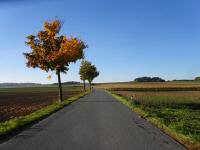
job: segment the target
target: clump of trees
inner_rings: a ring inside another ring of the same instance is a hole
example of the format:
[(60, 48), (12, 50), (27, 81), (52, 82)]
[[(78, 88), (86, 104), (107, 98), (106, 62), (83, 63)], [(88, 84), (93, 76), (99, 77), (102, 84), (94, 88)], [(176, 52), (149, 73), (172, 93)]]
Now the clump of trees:
[(88, 61), (84, 60), (83, 60), (81, 64), (79, 72), (80, 78), (83, 82), (84, 86), (84, 91), (86, 90), (85, 85), (85, 83), (86, 79), (89, 83), (90, 89), (91, 91), (91, 85), (93, 80), (98, 76), (99, 76), (99, 71), (97, 71), (97, 69), (95, 65), (92, 65), (92, 63)]
[(138, 82), (165, 82), (165, 80), (159, 77), (140, 77), (138, 78), (137, 78), (133, 81)]
[(84, 58), (84, 49), (87, 47), (85, 43), (81, 40), (80, 39), (71, 37), (69, 38), (63, 35), (59, 35), (60, 30), (62, 26), (62, 25), (61, 21), (57, 20), (55, 20), (51, 22), (45, 22), (44, 24), (44, 28), (41, 32), (40, 30), (36, 35), (29, 35), (27, 38), (26, 44), (30, 47), (32, 51), (28, 53), (23, 53), (25, 57), (27, 60), (27, 67), (38, 68), (39, 68), (47, 72), (50, 71), (55, 71), (58, 77), (59, 91), (59, 100), (63, 102), (63, 98), (61, 80), (60, 73), (66, 73), (68, 70), (69, 64), (73, 62), (74, 63), (78, 60)]
[(193, 80), (197, 81), (200, 81), (200, 77), (197, 77)]

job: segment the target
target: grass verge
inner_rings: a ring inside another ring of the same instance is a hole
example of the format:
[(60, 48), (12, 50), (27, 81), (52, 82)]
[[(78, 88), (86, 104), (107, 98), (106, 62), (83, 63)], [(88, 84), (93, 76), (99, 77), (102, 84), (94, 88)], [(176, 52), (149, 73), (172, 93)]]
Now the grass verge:
[(57, 102), (50, 105), (35, 112), (29, 115), (28, 115), (13, 119), (11, 119), (7, 121), (0, 123), (0, 137), (1, 137), (10, 133), (17, 130), (18, 129), (34, 122), (46, 117), (55, 112), (61, 109), (66, 106), (67, 106), (81, 98), (87, 94), (91, 93), (88, 90), (87, 92), (79, 94), (79, 95), (69, 98), (61, 103)]
[[(189, 149), (194, 150), (199, 150), (200, 148), (199, 136), (196, 134), (197, 137), (195, 138), (191, 135), (186, 134), (182, 133), (177, 130), (176, 129), (177, 126), (174, 123), (173, 126), (167, 126), (165, 122), (163, 122), (163, 118), (161, 117), (166, 117), (166, 115), (160, 117), (151, 110), (148, 109), (142, 105), (135, 104), (134, 102), (129, 99), (125, 97), (114, 93), (108, 92), (120, 102), (128, 107), (132, 110), (139, 114), (142, 118), (144, 118), (154, 125), (159, 128), (167, 134), (172, 137), (176, 140), (184, 145)], [(164, 113), (163, 110), (159, 110), (159, 114), (162, 113)], [(167, 110), (169, 111), (168, 107), (165, 111)]]

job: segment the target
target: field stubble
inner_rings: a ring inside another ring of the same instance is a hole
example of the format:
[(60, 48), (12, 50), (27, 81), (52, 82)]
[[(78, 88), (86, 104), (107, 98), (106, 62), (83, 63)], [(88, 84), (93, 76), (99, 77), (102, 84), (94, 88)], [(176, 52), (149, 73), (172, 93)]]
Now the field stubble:
[[(53, 103), (57, 101), (58, 99), (58, 88), (56, 87), (33, 87), (31, 88), (4, 88), (0, 89), (0, 122), (1, 122), (18, 117), (27, 115), (32, 113)], [(82, 90), (82, 88), (77, 86), (78, 87), (64, 87), (63, 90), (64, 99), (80, 94)]]

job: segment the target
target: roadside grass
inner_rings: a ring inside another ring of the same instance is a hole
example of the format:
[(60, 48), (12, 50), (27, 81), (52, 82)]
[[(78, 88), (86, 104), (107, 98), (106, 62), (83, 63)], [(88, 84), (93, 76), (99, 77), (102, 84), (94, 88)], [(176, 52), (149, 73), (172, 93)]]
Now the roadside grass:
[(63, 101), (62, 103), (56, 102), (48, 106), (37, 111), (32, 113), (33, 114), (28, 115), (13, 119), (7, 120), (9, 121), (1, 122), (0, 125), (0, 136), (2, 136), (10, 133), (17, 130), (18, 129), (22, 127), (32, 123), (46, 117), (55, 112), (61, 109), (66, 106), (67, 106), (81, 98), (90, 93), (90, 91), (87, 91), (87, 92), (79, 94), (79, 95), (69, 98)]
[(192, 150), (199, 150), (200, 148), (200, 98), (194, 97), (181, 97), (159, 96), (146, 96), (138, 98), (137, 100), (132, 97), (132, 98), (124, 96), (125, 95), (120, 95), (114, 92), (108, 92), (119, 101), (137, 113), (142, 117), (147, 119), (150, 122), (178, 141), (183, 144), (188, 148)]

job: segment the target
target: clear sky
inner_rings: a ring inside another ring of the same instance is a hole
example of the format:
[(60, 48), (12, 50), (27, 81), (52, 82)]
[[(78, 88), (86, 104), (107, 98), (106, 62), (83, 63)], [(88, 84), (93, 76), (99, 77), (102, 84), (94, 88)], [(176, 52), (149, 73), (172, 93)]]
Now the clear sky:
[[(94, 82), (130, 81), (139, 76), (159, 76), (165, 79), (190, 79), (200, 75), (200, 1), (198, 0), (111, 0), (35, 0), (33, 3), (32, 0), (0, 0), (0, 65), (1, 71), (0, 78), (0, 82), (29, 82), (46, 83), (57, 82), (57, 78), (54, 74), (52, 80), (47, 80), (47, 76), (51, 74), (38, 69), (34, 69), (26, 68), (25, 59), (21, 53), (31, 50), (25, 46), (25, 37), (30, 34), (35, 34), (43, 28), (44, 21), (51, 21), (57, 17), (63, 21), (64, 23), (61, 33), (78, 37), (85, 41), (90, 46), (85, 50), (86, 58), (94, 63), (100, 71), (100, 75)], [(79, 77), (78, 73), (80, 62), (70, 65), (70, 70), (66, 75), (62, 75), (62, 81), (79, 81)]]

